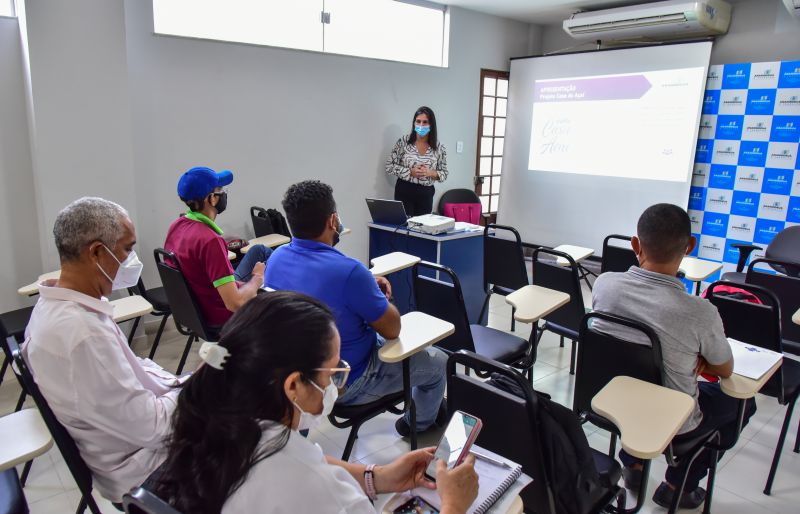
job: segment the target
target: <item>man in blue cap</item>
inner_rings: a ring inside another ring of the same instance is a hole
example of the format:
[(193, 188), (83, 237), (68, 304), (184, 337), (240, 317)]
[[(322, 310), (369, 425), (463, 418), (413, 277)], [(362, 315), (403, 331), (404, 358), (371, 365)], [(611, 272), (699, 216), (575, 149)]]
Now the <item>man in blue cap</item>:
[(224, 188), (233, 182), (233, 173), (227, 170), (218, 172), (206, 167), (195, 167), (184, 173), (179, 180), (177, 190), (179, 198), (189, 207), (186, 213), (171, 224), (164, 245), (165, 249), (175, 254), (185, 277), (197, 300), (206, 324), (213, 329), (221, 327), (237, 309), (256, 295), (263, 282), (265, 263), (273, 251), (263, 245), (256, 245), (249, 249), (235, 271), (230, 262), (226, 243), (222, 236), (223, 232), (215, 222), (216, 217), (226, 209), (228, 193)]

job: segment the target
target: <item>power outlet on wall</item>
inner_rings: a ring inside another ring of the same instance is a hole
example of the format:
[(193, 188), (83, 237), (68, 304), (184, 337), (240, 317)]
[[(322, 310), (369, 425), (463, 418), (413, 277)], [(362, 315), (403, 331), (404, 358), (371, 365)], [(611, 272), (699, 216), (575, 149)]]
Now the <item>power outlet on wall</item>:
[(462, 153), (463, 151), (463, 141), (457, 141), (456, 152), (458, 153)]

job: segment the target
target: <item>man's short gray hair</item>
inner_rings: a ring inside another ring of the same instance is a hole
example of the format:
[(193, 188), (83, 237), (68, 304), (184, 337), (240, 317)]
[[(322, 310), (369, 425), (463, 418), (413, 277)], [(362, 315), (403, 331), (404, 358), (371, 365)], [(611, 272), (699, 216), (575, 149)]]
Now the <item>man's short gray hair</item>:
[(62, 262), (77, 260), (84, 249), (93, 242), (100, 241), (112, 250), (123, 233), (123, 221), (129, 217), (128, 212), (115, 202), (96, 197), (83, 197), (71, 203), (61, 210), (56, 218), (53, 231), (58, 252)]

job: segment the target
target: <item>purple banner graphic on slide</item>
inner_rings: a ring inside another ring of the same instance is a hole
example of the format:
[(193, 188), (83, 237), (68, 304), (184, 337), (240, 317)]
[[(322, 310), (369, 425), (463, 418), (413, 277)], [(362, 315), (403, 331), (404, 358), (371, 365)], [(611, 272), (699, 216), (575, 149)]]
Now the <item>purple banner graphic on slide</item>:
[(635, 75), (599, 77), (591, 78), (559, 80), (537, 81), (534, 88), (535, 101), (542, 102), (562, 102), (639, 99), (651, 88), (651, 84), (643, 74)]

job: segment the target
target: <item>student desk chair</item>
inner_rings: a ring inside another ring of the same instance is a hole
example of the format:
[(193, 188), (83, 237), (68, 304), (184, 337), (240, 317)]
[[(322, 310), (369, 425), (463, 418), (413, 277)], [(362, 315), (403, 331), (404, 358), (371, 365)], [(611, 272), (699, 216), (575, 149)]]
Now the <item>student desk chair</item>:
[(799, 309), (793, 314), (792, 318), (792, 322), (796, 324), (800, 325), (800, 309)]
[(389, 363), (402, 362), (403, 378), (403, 387), (405, 410), (410, 412), (410, 441), (412, 450), (417, 449), (416, 408), (411, 393), (410, 370), (410, 357), (440, 341), (455, 332), (455, 328), (453, 324), (439, 319), (421, 312), (409, 312), (401, 317), (401, 331), (398, 338), (387, 341), (379, 351), (379, 358), (383, 361)]
[(695, 295), (700, 295), (701, 282), (722, 268), (722, 263), (704, 260), (688, 256), (683, 258), (679, 267), (679, 271), (684, 273), (686, 279), (696, 283), (695, 291)]
[(22, 296), (28, 296), (26, 297), (37, 295), (39, 291), (38, 286), (42, 281), (53, 279), (58, 279), (60, 276), (60, 269), (55, 271), (51, 272), (40, 275), (36, 281), (30, 284), (21, 287), (16, 291)]
[(505, 296), (505, 301), (513, 307), (513, 316), (516, 321), (533, 325), (530, 337), (531, 349), (531, 359), (535, 364), (538, 342), (536, 322), (542, 318), (568, 303), (571, 299), (569, 294), (540, 286), (534, 285), (527, 285)]
[[(594, 249), (571, 245), (560, 245), (552, 249), (553, 250), (566, 253), (575, 261), (578, 266), (580, 273), (580, 278), (585, 281), (590, 291), (592, 290), (592, 285), (588, 279), (589, 274), (597, 279), (597, 274), (585, 268), (580, 262), (594, 254)], [(569, 266), (570, 264), (568, 260), (561, 257), (557, 257), (556, 262), (559, 266)]]
[(269, 248), (274, 248), (288, 243), (292, 240), (290, 238), (281, 234), (274, 233), (252, 239), (248, 241), (248, 245), (241, 248), (241, 253), (243, 254), (248, 252), (251, 247), (258, 244), (262, 244)]
[(37, 409), (25, 409), (0, 417), (0, 439), (3, 443), (0, 447), (0, 475), (20, 464), (25, 463), (20, 483), (24, 487), (33, 459), (47, 452), (53, 446), (53, 440)]
[(394, 252), (375, 258), (370, 261), (372, 265), (370, 272), (377, 277), (382, 277), (390, 274), (413, 266), (421, 261), (420, 257), (401, 252)]

